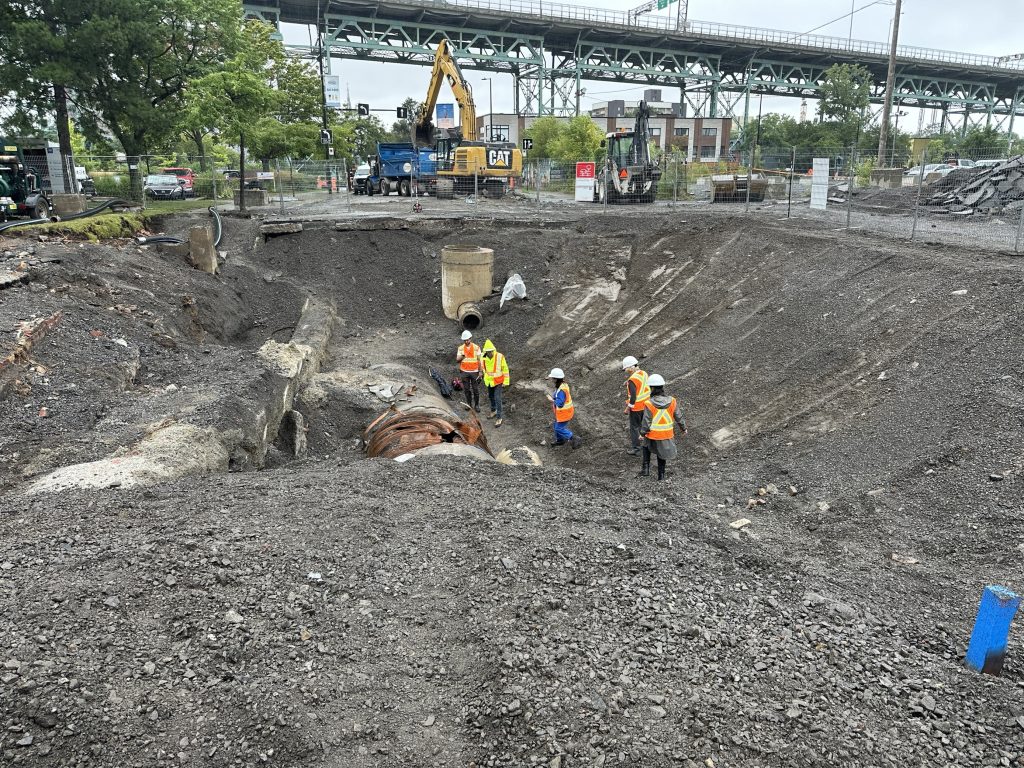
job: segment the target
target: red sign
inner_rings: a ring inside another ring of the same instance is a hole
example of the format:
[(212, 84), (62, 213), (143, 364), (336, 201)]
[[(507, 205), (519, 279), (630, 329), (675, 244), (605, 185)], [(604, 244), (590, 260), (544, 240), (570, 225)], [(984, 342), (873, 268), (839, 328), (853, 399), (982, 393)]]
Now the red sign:
[(584, 178), (589, 179), (595, 178), (596, 172), (596, 164), (593, 162), (576, 162), (576, 178), (580, 179)]

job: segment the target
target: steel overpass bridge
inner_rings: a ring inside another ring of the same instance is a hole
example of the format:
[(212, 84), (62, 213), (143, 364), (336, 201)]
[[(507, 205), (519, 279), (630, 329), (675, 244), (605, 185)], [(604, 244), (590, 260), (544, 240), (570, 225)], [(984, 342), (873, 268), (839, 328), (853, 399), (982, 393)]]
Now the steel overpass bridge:
[[(674, 18), (575, 6), (544, 0), (243, 0), (246, 15), (274, 24), (291, 23), (316, 26), (331, 57), (430, 66), (439, 40), (449, 38), (462, 67), (513, 74), (516, 84), (516, 111), (521, 114), (579, 114), (583, 81), (600, 81), (677, 88), (694, 114), (749, 117), (751, 96), (759, 94), (817, 99), (825, 70), (833, 64), (860, 64), (872, 72), (872, 103), (883, 105), (890, 46), (882, 43), (695, 21), (680, 26)], [(1024, 115), (1024, 60), (902, 46), (898, 48), (893, 105), (941, 110), (943, 127), (985, 125), (1013, 131), (1015, 117)]]

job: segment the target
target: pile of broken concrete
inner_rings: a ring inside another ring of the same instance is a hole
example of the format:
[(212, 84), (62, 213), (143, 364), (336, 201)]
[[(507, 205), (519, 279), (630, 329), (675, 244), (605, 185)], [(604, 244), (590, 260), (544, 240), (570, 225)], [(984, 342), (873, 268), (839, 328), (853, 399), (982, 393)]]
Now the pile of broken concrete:
[(1010, 213), (1024, 209), (1024, 156), (1020, 156), (992, 168), (958, 169), (932, 184), (934, 192), (927, 200), (923, 201), (926, 205), (942, 206), (947, 213), (954, 215), (970, 215), (979, 214)]

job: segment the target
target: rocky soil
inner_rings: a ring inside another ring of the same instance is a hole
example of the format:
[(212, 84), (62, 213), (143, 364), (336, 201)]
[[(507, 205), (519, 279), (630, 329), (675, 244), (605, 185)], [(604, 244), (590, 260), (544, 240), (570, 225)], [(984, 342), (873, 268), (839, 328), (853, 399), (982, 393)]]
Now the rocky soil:
[[(981, 588), (988, 582), (1024, 590), (1020, 431), (1023, 406), (1018, 260), (1000, 255), (900, 245), (715, 215), (628, 211), (597, 215), (520, 213), (467, 219), (349, 220), (340, 232), (328, 221), (264, 242), (247, 222), (231, 221), (224, 273), (214, 279), (138, 247), (34, 243), (33, 281), (0, 292), (0, 320), (6, 341), (17, 323), (63, 308), (63, 320), (33, 352), (0, 402), (3, 479), (0, 563), (0, 755), (12, 765), (639, 766), (1024, 766), (1024, 642), (1015, 630), (1002, 678), (981, 678), (961, 664)], [(485, 301), (486, 335), (508, 354), (514, 383), (505, 425), (486, 429), (493, 449), (526, 443), (542, 452), (542, 469), (442, 459), (399, 463), (362, 459), (355, 440), (379, 404), (352, 393), (351, 376), (399, 365), (452, 372), (458, 330), (439, 310), (439, 252), (450, 241), (495, 247), (497, 284), (512, 270), (524, 275), (529, 297), (498, 312), (496, 298)], [(271, 470), (192, 478), (147, 489), (77, 490), (26, 498), (23, 481), (48, 468), (130, 444), (147, 419), (225, 420), (255, 348), (268, 338), (286, 339), (304, 295), (334, 300), (340, 314), (327, 365), (301, 400), (312, 456), (299, 462), (276, 456)], [(626, 447), (618, 360), (627, 353), (664, 375), (685, 406), (691, 432), (666, 484), (638, 478)], [(574, 452), (550, 449), (543, 377), (554, 364), (568, 369), (585, 448)]]

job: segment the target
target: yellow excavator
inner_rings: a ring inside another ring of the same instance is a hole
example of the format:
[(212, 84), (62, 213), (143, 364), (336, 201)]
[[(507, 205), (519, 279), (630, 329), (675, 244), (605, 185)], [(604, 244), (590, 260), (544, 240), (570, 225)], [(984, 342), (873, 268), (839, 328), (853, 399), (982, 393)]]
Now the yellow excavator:
[[(417, 114), (413, 127), (413, 142), (418, 147), (434, 147), (436, 159), (434, 173), (421, 173), (429, 189), (439, 198), (450, 198), (455, 194), (471, 194), (478, 191), (490, 197), (501, 197), (513, 186), (522, 174), (522, 152), (511, 142), (477, 141), (476, 112), (470, 85), (464, 78), (451, 50), (451, 43), (443, 38), (436, 52), (427, 96)], [(442, 84), (447, 79), (460, 110), (460, 127), (448, 129), (443, 133), (434, 127), (432, 117)]]

